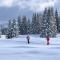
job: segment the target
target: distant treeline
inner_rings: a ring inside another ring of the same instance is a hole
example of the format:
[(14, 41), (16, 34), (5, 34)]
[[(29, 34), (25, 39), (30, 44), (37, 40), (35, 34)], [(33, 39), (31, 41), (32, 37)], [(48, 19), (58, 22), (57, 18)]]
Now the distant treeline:
[(45, 8), (45, 9), (43, 13), (44, 14), (34, 13), (33, 13), (32, 17), (32, 21), (26, 16), (21, 16), (23, 17), (19, 16), (18, 17), (16, 21), (16, 19), (10, 20), (9, 19), (8, 26), (9, 27), (3, 27), (1, 24), (0, 34), (6, 35), (8, 39), (9, 38), (12, 38), (17, 36), (20, 35), (34, 34), (40, 34), (40, 37), (46, 37), (47, 36), (52, 37), (56, 37), (56, 34), (60, 32), (60, 16), (59, 18), (57, 8), (55, 11), (53, 7), (48, 7), (50, 8)]

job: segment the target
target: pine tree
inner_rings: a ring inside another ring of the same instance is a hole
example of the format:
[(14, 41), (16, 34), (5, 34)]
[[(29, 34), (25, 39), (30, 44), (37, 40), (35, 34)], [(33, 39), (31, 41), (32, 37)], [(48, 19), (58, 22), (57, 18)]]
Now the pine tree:
[(37, 13), (33, 14), (32, 19), (32, 25), (31, 23), (32, 27), (31, 25), (32, 29), (32, 33), (35, 34), (36, 32), (35, 33), (36, 28), (35, 30), (36, 24), (35, 25), (36, 18), (36, 14)]
[(47, 32), (46, 32), (48, 24), (47, 26), (48, 22), (47, 24), (47, 8), (45, 8), (42, 21), (41, 30), (40, 36), (42, 37), (46, 37)]
[(1, 37), (1, 29), (0, 31), (0, 39)]
[(40, 20), (41, 16), (37, 13), (36, 22), (36, 33), (39, 34), (40, 34), (41, 26), (40, 28), (41, 18)]
[(28, 18), (27, 25), (27, 34), (31, 34), (31, 24), (29, 19)]
[(6, 38), (12, 38), (12, 25), (11, 20), (9, 20), (7, 32), (6, 36), (8, 37)]
[(1, 34), (4, 35), (5, 35), (5, 33), (6, 27), (5, 29), (4, 24), (1, 24)]
[(50, 20), (51, 32), (51, 37), (56, 37), (57, 29), (56, 21), (53, 8), (52, 6), (51, 8), (50, 15), (51, 13), (50, 18), (52, 20)]
[(56, 23), (57, 27), (57, 31), (60, 32), (60, 28), (59, 23), (58, 12), (56, 8), (55, 15)]
[(3, 36), (3, 26), (1, 24), (1, 33)]
[(7, 35), (6, 33), (7, 37), (7, 38), (11, 38), (15, 37), (19, 35), (18, 30), (19, 32), (18, 28), (18, 24), (17, 26), (16, 21), (14, 18), (12, 21), (10, 19), (8, 24)]
[(22, 31), (21, 29), (22, 36), (24, 34), (27, 34), (27, 18), (28, 17), (24, 16), (22, 18), (22, 26), (21, 24), (22, 28), (21, 26)]
[(42, 24), (42, 19), (43, 21), (42, 14), (39, 14), (39, 29), (40, 27), (39, 31), (40, 29), (39, 33), (41, 33), (42, 29), (41, 30)]
[(17, 20), (13, 19), (12, 24), (12, 36), (15, 37), (16, 37), (16, 21)]
[(17, 22), (16, 24), (16, 37), (18, 37), (19, 33), (19, 28)]
[(47, 37), (47, 36), (51, 37), (55, 37), (56, 35), (57, 30), (56, 25), (56, 21), (54, 17), (53, 8), (49, 8), (48, 10), (46, 7), (43, 15), (42, 25), (41, 29), (42, 27), (41, 35), (39, 36), (43, 37)]
[(22, 24), (20, 15), (18, 18), (18, 24), (19, 34), (23, 34), (21, 32), (22, 30), (21, 29), (22, 25), (21, 27)]
[(39, 34), (40, 32), (40, 23), (39, 18), (39, 14), (35, 13), (34, 12), (32, 19), (31, 28), (32, 26), (31, 30), (32, 28), (32, 34)]

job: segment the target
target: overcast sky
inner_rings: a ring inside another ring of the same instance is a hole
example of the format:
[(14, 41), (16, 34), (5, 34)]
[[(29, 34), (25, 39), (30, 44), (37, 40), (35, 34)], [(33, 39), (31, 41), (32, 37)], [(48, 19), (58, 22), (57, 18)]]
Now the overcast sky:
[[(60, 4), (60, 0), (0, 0), (0, 23), (8, 22), (6, 21), (13, 18), (17, 18), (18, 15), (25, 15), (29, 17), (31, 16), (33, 12), (40, 12), (44, 10), (45, 8), (46, 7), (53, 6), (53, 7), (58, 9), (58, 11), (60, 11), (60, 6), (59, 6)], [(60, 13), (60, 12), (59, 12), (59, 13)]]

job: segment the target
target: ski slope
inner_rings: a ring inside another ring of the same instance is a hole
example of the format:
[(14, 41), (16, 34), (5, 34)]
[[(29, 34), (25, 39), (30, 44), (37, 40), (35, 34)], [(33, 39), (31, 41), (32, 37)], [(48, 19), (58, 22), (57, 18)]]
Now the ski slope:
[[(46, 39), (44, 38), (40, 38), (39, 35), (30, 35), (30, 44), (27, 44), (26, 35), (21, 36), (23, 35), (21, 35), (15, 38), (9, 39), (4, 38), (0, 38), (0, 60), (60, 60), (60, 35), (57, 35), (57, 38), (50, 38), (50, 45), (47, 46), (46, 43)], [(3, 37), (4, 37), (4, 36), (3, 35)]]

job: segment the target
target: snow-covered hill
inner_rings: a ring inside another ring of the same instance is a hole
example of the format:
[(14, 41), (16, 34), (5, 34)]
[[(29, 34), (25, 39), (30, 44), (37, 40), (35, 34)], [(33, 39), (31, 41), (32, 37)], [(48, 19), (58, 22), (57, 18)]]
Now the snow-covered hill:
[(0, 60), (60, 60), (60, 34), (56, 36), (58, 37), (56, 38), (50, 38), (50, 45), (47, 46), (46, 43), (46, 38), (40, 38), (39, 35), (30, 35), (30, 44), (27, 44), (26, 35), (21, 36), (23, 35), (21, 35), (15, 38), (9, 39), (4, 39), (6, 38), (2, 39), (1, 37), (0, 42)]

